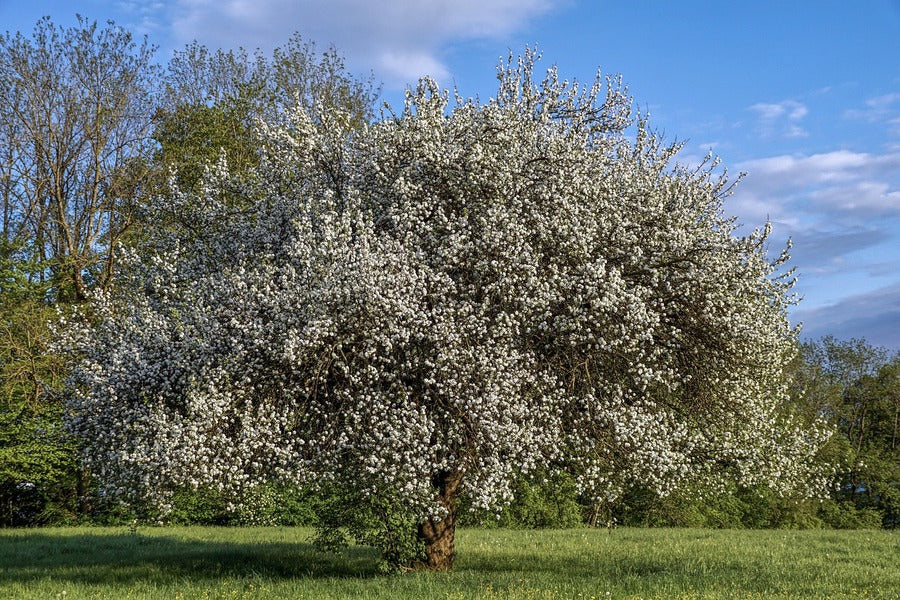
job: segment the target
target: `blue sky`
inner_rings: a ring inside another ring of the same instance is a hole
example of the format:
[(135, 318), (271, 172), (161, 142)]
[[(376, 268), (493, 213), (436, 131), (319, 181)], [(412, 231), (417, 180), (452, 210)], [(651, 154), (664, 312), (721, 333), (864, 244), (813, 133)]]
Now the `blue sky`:
[(878, 345), (900, 349), (900, 0), (819, 1), (781, 0), (746, 2), (699, 1), (525, 0), (241, 0), (0, 0), (0, 30), (30, 32), (37, 18), (49, 14), (57, 24), (71, 25), (76, 12), (101, 22), (110, 19), (158, 44), (160, 62), (193, 38), (211, 47), (271, 48), (283, 44), (294, 31), (323, 46), (334, 44), (355, 73), (371, 73), (382, 83), (384, 101), (397, 104), (405, 87), (427, 73), (446, 87), (457, 86), (464, 96), (490, 97), (495, 91), (495, 67), (499, 57), (537, 43), (547, 64), (556, 63), (563, 77), (591, 80), (600, 66), (604, 73), (621, 73), (641, 111), (649, 111), (651, 125), (670, 139), (686, 141), (682, 161), (695, 161), (712, 148), (732, 173), (748, 173), (725, 209), (749, 227), (773, 221), (773, 254), (788, 237), (794, 239), (793, 263), (800, 273), (798, 292), (805, 298), (791, 314), (793, 322), (804, 322), (804, 336), (863, 337)]

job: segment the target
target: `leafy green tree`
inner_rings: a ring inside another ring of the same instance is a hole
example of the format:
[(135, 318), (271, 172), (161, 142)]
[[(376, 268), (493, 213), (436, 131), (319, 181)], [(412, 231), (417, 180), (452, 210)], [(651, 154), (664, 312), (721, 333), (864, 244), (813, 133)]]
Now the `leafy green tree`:
[(175, 170), (178, 184), (184, 187), (195, 187), (201, 179), (206, 168), (223, 154), (234, 172), (247, 171), (257, 165), (257, 155), (252, 143), (251, 127), (241, 110), (233, 107), (199, 105), (201, 106), (183, 106), (168, 112), (157, 112), (155, 138), (160, 145), (158, 159), (164, 166)]
[(829, 445), (830, 460), (838, 465), (836, 501), (850, 501), (858, 509), (873, 509), (883, 514), (885, 525), (896, 526), (900, 480), (900, 380), (898, 373), (899, 355), (871, 345), (860, 339), (839, 340), (830, 336), (802, 345), (802, 363), (795, 373), (794, 383), (797, 405), (808, 415), (819, 415), (830, 421), (838, 433)]
[(882, 363), (875, 373), (864, 375), (847, 390), (844, 403), (844, 412), (838, 423), (848, 439), (854, 460), (846, 477), (848, 484), (845, 488), (848, 492), (855, 489), (856, 504), (861, 507), (870, 507), (882, 512), (885, 526), (893, 527), (900, 525), (900, 447), (900, 422), (900, 355), (895, 355), (891, 361)]
[(28, 524), (61, 518), (76, 512), (85, 491), (86, 476), (78, 467), (72, 445), (62, 430), (62, 406), (53, 393), (61, 386), (64, 358), (51, 348), (56, 329), (63, 328), (67, 304), (83, 302), (97, 289), (109, 289), (122, 241), (136, 222), (134, 192), (152, 173), (147, 160), (151, 155), (150, 120), (157, 69), (152, 63), (153, 47), (135, 42), (130, 33), (110, 23), (104, 28), (79, 16), (76, 27), (57, 28), (48, 17), (38, 21), (30, 38), (20, 33), (0, 35), (0, 200), (2, 207), (0, 238), (0, 491), (3, 524)]
[(80, 473), (75, 460), (74, 446), (62, 430), (62, 406), (51, 398), (50, 393), (59, 388), (64, 374), (64, 365), (59, 355), (51, 350), (52, 326), (59, 324), (58, 314), (53, 305), (47, 301), (48, 285), (40, 283), (34, 275), (42, 270), (33, 260), (34, 253), (0, 239), (0, 526), (23, 525), (59, 520), (73, 514), (78, 509)]
[[(87, 473), (80, 472), (61, 427), (62, 407), (52, 393), (59, 387), (65, 357), (51, 349), (54, 332), (68, 326), (59, 316), (97, 292), (109, 292), (122, 250), (139, 251), (149, 227), (164, 227), (173, 219), (148, 224), (146, 207), (151, 197), (166, 190), (169, 168), (177, 169), (179, 185), (191, 187), (223, 151), (235, 173), (248, 171), (258, 164), (257, 150), (251, 142), (253, 128), (262, 117), (271, 120), (294, 104), (341, 106), (358, 125), (370, 118), (376, 90), (370, 81), (358, 80), (346, 73), (342, 60), (334, 49), (321, 53), (295, 36), (269, 59), (240, 52), (214, 52), (195, 44), (175, 54), (166, 72), (153, 64), (154, 47), (109, 22), (105, 28), (80, 16), (76, 27), (57, 28), (49, 18), (40, 19), (30, 37), (20, 33), (0, 35), (0, 198), (2, 205), (0, 240), (0, 372), (0, 481), (5, 523), (33, 518), (55, 506), (74, 513), (87, 490)], [(14, 513), (10, 507), (27, 502), (31, 508)]]

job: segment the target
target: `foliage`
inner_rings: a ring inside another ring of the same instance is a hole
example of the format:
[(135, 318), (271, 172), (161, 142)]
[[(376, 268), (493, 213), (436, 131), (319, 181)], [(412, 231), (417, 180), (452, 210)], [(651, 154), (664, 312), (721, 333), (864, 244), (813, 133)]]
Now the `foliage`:
[(809, 460), (824, 433), (799, 427), (775, 410), (786, 394), (781, 368), (795, 346), (787, 318), (792, 277), (765, 254), (767, 229), (739, 238), (721, 205), (730, 188), (723, 174), (676, 164), (677, 145), (667, 146), (630, 114), (630, 99), (615, 79), (585, 87), (560, 81), (552, 68), (542, 82), (533, 80), (535, 53), (500, 66), (498, 95), (485, 104), (450, 98), (427, 79), (409, 94), (402, 114), (358, 130), (350, 112), (291, 110), (289, 125), (261, 125), (259, 167), (233, 176), (224, 160), (209, 171), (198, 188), (175, 189), (154, 209), (184, 215), (191, 231), (160, 229), (135, 256), (115, 293), (97, 298), (95, 325), (72, 331), (69, 349), (81, 358), (70, 385), (71, 425), (106, 494), (155, 501), (166, 511), (173, 488), (208, 487), (234, 497), (274, 479), (299, 487), (315, 480), (333, 488), (363, 520), (348, 523), (351, 536), (377, 544), (389, 560), (403, 560), (424, 540), (427, 567), (443, 569), (452, 565), (456, 502), (464, 492), (478, 511), (507, 503), (518, 476), (565, 457), (581, 495), (610, 501), (635, 482), (664, 495), (689, 479), (713, 487), (731, 479), (789, 489), (815, 483), (816, 465)]
[(54, 308), (47, 300), (49, 286), (39, 280), (45, 264), (37, 261), (29, 248), (23, 243), (0, 238), (0, 401), (11, 407), (23, 403), (35, 410), (45, 399), (47, 390), (59, 387), (64, 374), (64, 364), (61, 358), (48, 350), (52, 327), (59, 318)]
[(86, 475), (77, 464), (74, 446), (63, 431), (61, 402), (52, 394), (62, 385), (65, 357), (51, 348), (55, 329), (64, 327), (67, 303), (85, 301), (92, 288), (110, 284), (119, 242), (133, 224), (133, 203), (129, 193), (147, 173), (139, 164), (148, 154), (150, 81), (156, 71), (150, 60), (154, 50), (145, 43), (138, 46), (127, 31), (110, 24), (106, 29), (79, 17), (78, 26), (63, 29), (54, 26), (48, 17), (38, 21), (30, 38), (20, 34), (0, 33), (0, 289), (0, 525), (66, 522), (88, 509)]
[(41, 267), (28, 257), (34, 256), (19, 245), (0, 238), (0, 526), (36, 524), (71, 520), (78, 507), (78, 472), (73, 445), (62, 430), (62, 406), (47, 393), (59, 386), (64, 374), (63, 360), (48, 349), (51, 329), (60, 317), (44, 299), (48, 286), (35, 281), (34, 275)]
[[(274, 114), (297, 101), (294, 91), (301, 92), (303, 103), (333, 106), (340, 102), (360, 120), (370, 117), (375, 92), (371, 82), (358, 81), (345, 72), (342, 60), (333, 48), (322, 54), (295, 36), (285, 48), (275, 50), (270, 62), (258, 55), (251, 64), (245, 53), (210, 53), (195, 43), (175, 55), (166, 76), (152, 61), (154, 48), (111, 22), (104, 28), (80, 16), (76, 27), (57, 28), (48, 17), (38, 21), (30, 38), (20, 33), (0, 35), (0, 218), (0, 503), (0, 525), (69, 521), (77, 514), (102, 522), (115, 522), (135, 516), (107, 496), (94, 503), (89, 473), (80, 469), (72, 442), (63, 433), (61, 400), (51, 394), (61, 386), (67, 354), (51, 348), (55, 332), (66, 330), (69, 306), (110, 287), (120, 252), (139, 249), (147, 227), (165, 227), (173, 221), (147, 222), (146, 202), (164, 188), (169, 168), (178, 168), (183, 185), (194, 184), (204, 169), (224, 151), (236, 171), (256, 164), (256, 152), (249, 139), (255, 117)], [(209, 515), (199, 514), (187, 520), (206, 519)]]
[(836, 432), (815, 456), (824, 469), (832, 470), (834, 485), (830, 497), (808, 500), (791, 495), (781, 496), (761, 486), (744, 487), (731, 485), (720, 492), (690, 486), (665, 498), (660, 498), (637, 486), (609, 508), (616, 520), (626, 525), (773, 528), (850, 528), (895, 527), (897, 523), (897, 495), (900, 460), (896, 447), (898, 404), (897, 356), (859, 340), (842, 340), (827, 337), (804, 343), (794, 365), (788, 371), (792, 390), (781, 409), (811, 423), (823, 418), (828, 420)]
[(296, 33), (282, 46), (274, 49), (269, 58), (258, 50), (252, 57), (242, 48), (236, 51), (211, 50), (196, 42), (189, 44), (182, 50), (176, 50), (169, 64), (164, 82), (161, 110), (171, 110), (180, 107), (216, 106), (225, 109), (238, 109), (245, 125), (252, 125), (253, 118), (269, 122), (278, 121), (293, 108), (302, 107), (309, 112), (320, 106), (322, 114), (345, 112), (356, 127), (370, 121), (378, 90), (371, 79), (358, 79), (347, 72), (343, 59), (333, 46), (319, 52), (314, 42), (305, 41)]
[(389, 495), (367, 493), (354, 486), (342, 486), (320, 491), (321, 503), (318, 508), (315, 521), (317, 532), (313, 542), (319, 549), (335, 553), (346, 548), (353, 542), (377, 548), (380, 554), (378, 569), (383, 573), (395, 572), (425, 560), (424, 543), (418, 534), (419, 520)]
[(76, 479), (77, 468), (73, 446), (61, 430), (61, 419), (57, 407), (40, 406), (36, 409), (22, 403), (12, 407), (0, 407), (0, 504), (0, 526), (19, 526), (72, 521), (77, 508)]
[(583, 523), (583, 509), (577, 500), (576, 481), (566, 472), (556, 472), (544, 475), (540, 473), (535, 477), (520, 479), (514, 487), (514, 501), (501, 512), (498, 524), (502, 527), (551, 528), (577, 527)]
[(216, 525), (220, 526), (232, 524), (234, 516), (228, 510), (228, 501), (217, 490), (205, 488), (195, 489), (186, 488), (176, 491), (171, 498), (172, 508), (167, 517), (169, 523), (177, 525)]
[(233, 169), (244, 172), (256, 165), (256, 159), (249, 123), (242, 122), (238, 109), (204, 105), (193, 107), (181, 107), (170, 112), (159, 112), (156, 117), (157, 127), (154, 136), (160, 145), (158, 160), (175, 171), (179, 185), (189, 187), (197, 185), (208, 164), (216, 161), (221, 153), (225, 155)]
[(174, 493), (171, 500), (172, 507), (166, 518), (168, 523), (182, 525), (283, 526), (312, 526), (317, 520), (317, 516), (322, 510), (323, 500), (316, 494), (291, 486), (268, 484), (251, 490), (243, 497), (237, 500), (225, 496), (214, 489), (208, 488), (195, 489), (183, 488)]
[(474, 511), (468, 510), (471, 502), (466, 496), (460, 499), (461, 525), (475, 525), (483, 527), (526, 528), (560, 528), (577, 527), (583, 525), (585, 508), (579, 500), (574, 478), (564, 471), (550, 471), (542, 469), (533, 474), (520, 477), (513, 485), (513, 499), (508, 505), (500, 507), (497, 512)]
[(802, 529), (841, 528), (872, 528), (874, 511), (859, 512), (852, 505), (827, 498), (811, 499), (794, 496), (782, 496), (763, 486), (745, 487), (732, 486), (725, 491), (702, 494), (697, 490), (678, 492), (662, 499), (638, 487), (630, 491), (622, 500), (611, 507), (611, 515), (614, 522), (627, 526), (650, 527), (698, 527), (720, 529)]
[(836, 478), (837, 490), (834, 496), (840, 506), (849, 500), (857, 509), (879, 511), (886, 527), (896, 527), (898, 510), (898, 488), (900, 484), (900, 354), (874, 347), (859, 339), (843, 340), (826, 337), (803, 345), (803, 363), (794, 373), (794, 402), (804, 413), (823, 417), (829, 421), (839, 434), (831, 445), (832, 462), (840, 467)]
[(853, 501), (837, 501), (831, 500), (823, 502), (820, 513), (823, 522), (829, 527), (837, 529), (876, 529), (882, 526), (883, 515), (879, 511), (869, 507), (859, 508)]

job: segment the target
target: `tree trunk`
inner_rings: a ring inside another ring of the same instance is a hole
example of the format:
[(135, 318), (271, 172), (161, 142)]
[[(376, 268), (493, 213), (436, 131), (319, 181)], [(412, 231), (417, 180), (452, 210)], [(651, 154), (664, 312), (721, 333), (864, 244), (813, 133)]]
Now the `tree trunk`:
[(419, 566), (425, 570), (438, 571), (447, 571), (452, 569), (455, 553), (456, 502), (461, 477), (459, 473), (453, 472), (442, 472), (435, 476), (434, 483), (438, 491), (438, 501), (446, 510), (446, 515), (438, 520), (427, 520), (419, 525), (419, 536), (425, 545), (425, 561)]

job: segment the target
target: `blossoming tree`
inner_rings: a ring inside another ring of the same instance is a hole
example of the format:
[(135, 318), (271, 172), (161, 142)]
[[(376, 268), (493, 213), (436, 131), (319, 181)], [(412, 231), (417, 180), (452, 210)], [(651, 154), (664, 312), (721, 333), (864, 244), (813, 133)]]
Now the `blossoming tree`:
[(796, 344), (786, 317), (793, 281), (765, 251), (767, 229), (741, 238), (721, 206), (730, 186), (711, 160), (699, 168), (676, 163), (677, 145), (664, 145), (631, 110), (631, 101), (618, 79), (600, 79), (591, 87), (559, 80), (554, 68), (541, 80), (533, 78), (536, 55), (528, 53), (500, 65), (498, 94), (485, 103), (449, 97), (426, 78), (409, 94), (403, 112), (352, 132), (337, 112), (314, 117), (297, 110), (286, 123), (259, 126), (260, 165), (253, 178), (231, 178), (224, 162), (210, 167), (200, 193), (174, 190), (156, 209), (178, 212), (188, 227), (160, 229), (130, 261), (114, 294), (96, 299), (92, 324), (72, 339), (80, 354), (70, 385), (71, 425), (106, 493), (152, 499), (164, 511), (169, 490), (178, 485), (209, 486), (234, 494), (274, 478), (339, 491), (348, 514), (366, 514), (365, 523), (344, 522), (358, 539), (377, 544), (393, 563), (443, 569), (452, 567), (458, 496), (467, 494), (475, 508), (494, 509), (509, 500), (513, 478), (541, 467), (566, 465), (583, 493), (598, 500), (614, 498), (636, 480), (663, 493), (688, 480), (712, 487), (724, 477), (788, 488), (808, 483), (819, 432), (800, 430), (776, 415), (785, 394), (781, 368)]

